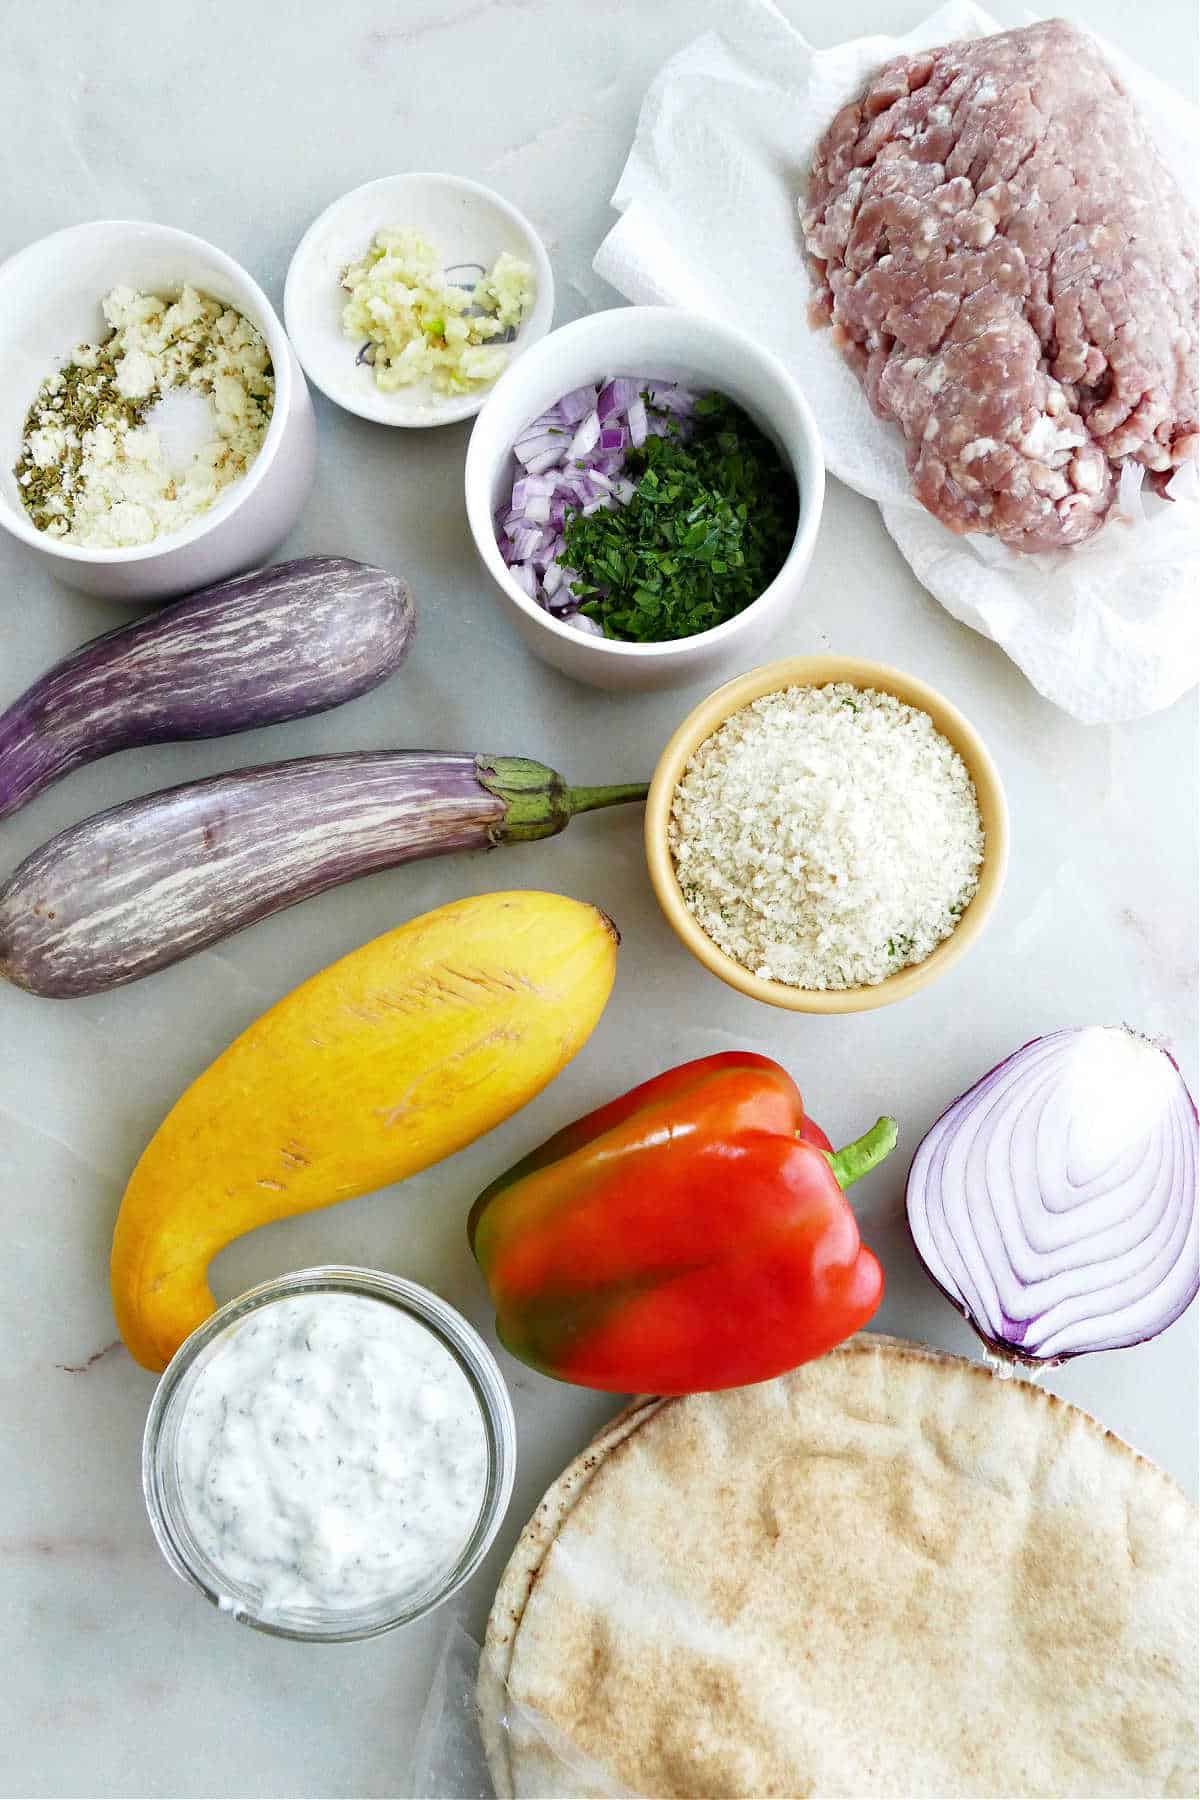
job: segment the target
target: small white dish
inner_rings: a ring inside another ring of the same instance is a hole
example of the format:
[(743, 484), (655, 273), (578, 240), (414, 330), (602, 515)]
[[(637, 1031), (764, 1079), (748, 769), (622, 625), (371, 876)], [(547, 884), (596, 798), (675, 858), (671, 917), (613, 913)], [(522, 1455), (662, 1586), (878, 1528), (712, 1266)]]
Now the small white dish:
[(533, 309), (518, 329), (510, 350), (510, 366), (548, 332), (553, 319), (554, 283), (549, 258), (530, 222), (498, 194), (474, 181), (448, 174), (412, 173), (379, 178), (347, 193), (328, 207), (308, 229), (293, 255), (286, 279), (284, 309), (288, 331), (308, 377), (336, 404), (365, 419), (392, 426), (426, 429), (475, 416), (493, 388), (462, 395), (439, 395), (426, 383), (388, 393), (377, 387), (371, 365), (356, 360), (360, 347), (343, 333), (341, 314), (348, 297), (341, 285), (342, 271), (366, 252), (376, 232), (387, 227), (413, 227), (440, 251), (446, 272), (479, 264), (489, 270), (502, 251), (523, 259), (534, 269), (536, 292)]
[[(44, 561), (56, 577), (69, 586), (123, 603), (153, 602), (193, 590), (264, 562), (296, 521), (310, 491), (316, 468), (315, 422), (303, 373), (279, 320), (261, 288), (239, 264), (211, 244), (184, 231), (148, 222), (105, 220), (70, 227), (35, 242), (0, 265), (0, 524)], [(109, 334), (100, 303), (107, 292), (122, 284), (175, 298), (186, 283), (236, 308), (263, 334), (270, 352), (276, 386), (272, 418), (260, 451), (242, 478), (228, 487), (212, 507), (182, 530), (133, 548), (101, 549), (78, 546), (40, 531), (26, 514), (12, 469), (19, 455), (25, 417), (45, 377), (67, 360), (79, 342), (100, 342)]]
[[(598, 687), (631, 691), (659, 688), (709, 677), (735, 657), (753, 657), (775, 634), (796, 603), (818, 534), (824, 495), (824, 460), (817, 426), (803, 394), (785, 367), (753, 338), (725, 324), (665, 306), (620, 308), (591, 315), (556, 330), (501, 376), (480, 413), (469, 442), (464, 474), (468, 519), (479, 555), (520, 635), (534, 654), (566, 675)], [(698, 389), (719, 391), (737, 404), (770, 437), (793, 472), (799, 495), (799, 515), (793, 544), (778, 575), (748, 607), (724, 623), (694, 637), (659, 643), (626, 643), (588, 635), (559, 620), (526, 595), (507, 569), (495, 538), (494, 513), (508, 499), (520, 470), (511, 448), (525, 427), (572, 389), (621, 375), (669, 378)]]

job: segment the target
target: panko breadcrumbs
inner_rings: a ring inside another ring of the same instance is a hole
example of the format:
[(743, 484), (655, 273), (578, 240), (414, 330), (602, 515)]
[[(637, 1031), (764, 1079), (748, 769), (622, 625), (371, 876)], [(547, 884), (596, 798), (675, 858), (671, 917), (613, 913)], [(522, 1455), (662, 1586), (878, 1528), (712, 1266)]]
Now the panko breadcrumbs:
[(685, 905), (716, 946), (755, 975), (812, 991), (876, 985), (901, 968), (922, 962), (953, 930), (977, 888), (985, 841), (975, 790), (963, 760), (925, 714), (885, 692), (839, 684), (788, 688), (760, 697), (727, 719), (690, 757), (673, 798), (668, 840)]

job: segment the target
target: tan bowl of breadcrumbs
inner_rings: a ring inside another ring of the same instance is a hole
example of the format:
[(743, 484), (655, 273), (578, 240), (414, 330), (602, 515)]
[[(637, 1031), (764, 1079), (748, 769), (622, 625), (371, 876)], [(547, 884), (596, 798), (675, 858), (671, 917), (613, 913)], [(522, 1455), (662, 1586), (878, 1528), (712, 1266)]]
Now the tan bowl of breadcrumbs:
[[(667, 920), (685, 947), (718, 978), (750, 997), (792, 1011), (835, 1014), (867, 1010), (905, 999), (951, 968), (978, 938), (999, 896), (1007, 867), (1009, 832), (1007, 808), (998, 772), (980, 737), (959, 711), (931, 687), (890, 666), (849, 658), (830, 656), (785, 659), (765, 665), (726, 683), (692, 711), (675, 732), (663, 752), (652, 779), (645, 814), (646, 853), (652, 885)], [(970, 897), (941, 928), (949, 931), (924, 957), (879, 978), (857, 985), (806, 986), (757, 974), (719, 946), (697, 920), (682, 888), (672, 843), (679, 844), (677, 793), (696, 768), (695, 754), (736, 715), (761, 698), (800, 688), (828, 689), (836, 685), (894, 699), (929, 719), (945, 756), (955, 752), (971, 781), (968, 787), (959, 768), (959, 788), (973, 789), (977, 812)]]

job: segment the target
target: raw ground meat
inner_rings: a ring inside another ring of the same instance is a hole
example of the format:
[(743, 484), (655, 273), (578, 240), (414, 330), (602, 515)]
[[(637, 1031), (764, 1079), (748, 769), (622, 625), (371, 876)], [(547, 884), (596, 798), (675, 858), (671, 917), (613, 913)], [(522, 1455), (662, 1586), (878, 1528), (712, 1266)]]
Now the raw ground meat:
[(815, 151), (802, 224), (816, 279), (815, 320), (832, 323), (834, 340), (860, 375), (875, 412), (903, 428), (917, 499), (953, 530), (990, 532), (1019, 551), (1077, 544), (1098, 529), (1113, 503), (1120, 464), (1132, 458), (1160, 485), (1198, 447), (1196, 219), (1093, 43), (1063, 21), (1052, 21), (890, 62), (834, 120)]

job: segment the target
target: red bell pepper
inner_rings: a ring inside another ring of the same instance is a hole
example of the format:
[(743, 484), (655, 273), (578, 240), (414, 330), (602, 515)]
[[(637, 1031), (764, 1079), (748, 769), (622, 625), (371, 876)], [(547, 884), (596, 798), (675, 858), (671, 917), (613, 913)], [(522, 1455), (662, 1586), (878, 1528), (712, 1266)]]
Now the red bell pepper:
[(822, 1130), (806, 1117), (798, 1087), (779, 1065), (754, 1053), (732, 1052), (696, 1060), (651, 1079), (555, 1135), (486, 1190), (469, 1215), (470, 1243), (493, 1296), (500, 1338), (511, 1352), (550, 1376), (608, 1391), (668, 1394), (723, 1388), (768, 1379), (829, 1350), (864, 1325), (880, 1305), (884, 1280), (879, 1261), (863, 1244), (842, 1189), (881, 1161), (897, 1141), (894, 1120), (882, 1119), (861, 1139), (835, 1154)]

